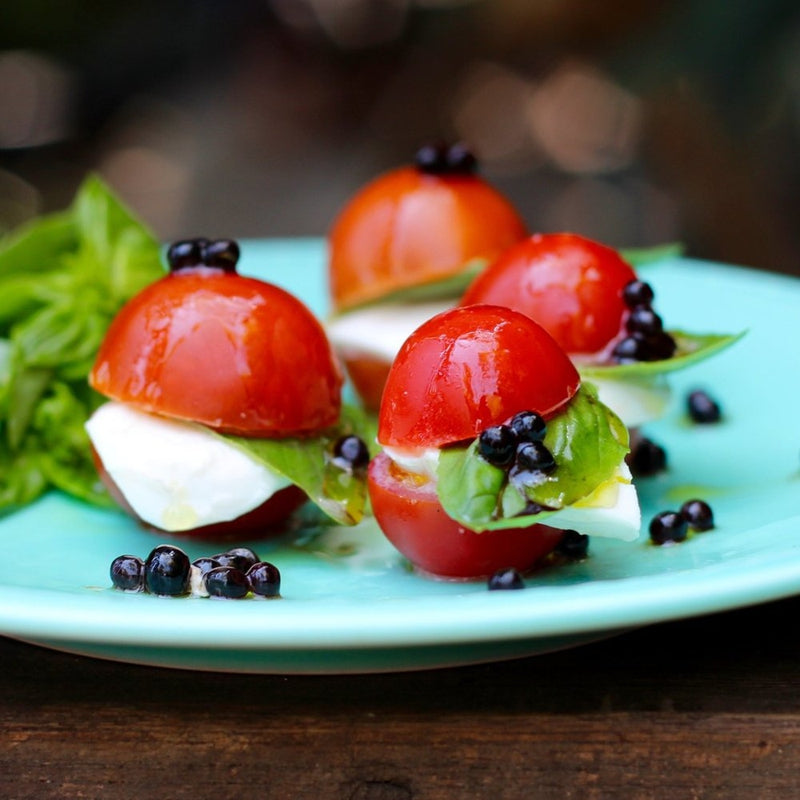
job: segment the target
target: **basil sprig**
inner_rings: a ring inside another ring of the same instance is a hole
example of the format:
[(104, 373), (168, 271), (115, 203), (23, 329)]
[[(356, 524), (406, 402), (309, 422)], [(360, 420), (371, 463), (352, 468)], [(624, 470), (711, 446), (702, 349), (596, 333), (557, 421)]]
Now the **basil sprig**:
[(252, 457), (256, 461), (276, 472), (302, 489), (314, 503), (334, 521), (348, 526), (359, 522), (363, 516), (367, 501), (366, 477), (364, 469), (349, 469), (336, 462), (333, 455), (334, 445), (339, 438), (351, 434), (359, 435), (368, 446), (375, 439), (366, 432), (370, 424), (365, 412), (353, 406), (344, 405), (338, 424), (316, 435), (305, 437), (263, 439), (217, 434)]
[(0, 514), (32, 501), (52, 486), (94, 503), (111, 504), (99, 482), (83, 424), (101, 400), (87, 385), (87, 376), (110, 321), (125, 301), (163, 274), (158, 241), (97, 176), (90, 176), (80, 187), (70, 208), (35, 219), (0, 239)]
[(683, 369), (717, 354), (731, 346), (745, 335), (746, 331), (735, 334), (696, 334), (679, 331), (669, 331), (677, 346), (674, 356), (667, 359), (620, 364), (611, 363), (602, 365), (586, 364), (578, 365), (580, 373), (590, 381), (592, 377), (610, 379), (656, 376)]
[(442, 450), (438, 464), (437, 489), (439, 499), (448, 515), (472, 530), (481, 531), (523, 527), (545, 521), (548, 517), (588, 496), (604, 482), (614, 478), (620, 463), (628, 451), (628, 432), (622, 421), (598, 400), (596, 391), (591, 384), (583, 384), (565, 410), (548, 421), (544, 443), (553, 455), (557, 466), (551, 474), (535, 476), (526, 484), (508, 480), (506, 471), (491, 464), (478, 454), (478, 439), (465, 446), (453, 446)]

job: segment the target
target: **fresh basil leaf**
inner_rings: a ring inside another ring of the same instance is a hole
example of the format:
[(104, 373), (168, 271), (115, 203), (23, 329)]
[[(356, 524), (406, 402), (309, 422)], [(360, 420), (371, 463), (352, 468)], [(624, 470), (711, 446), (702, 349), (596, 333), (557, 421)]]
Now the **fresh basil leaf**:
[(31, 502), (41, 495), (47, 488), (48, 482), (39, 464), (38, 453), (32, 452), (12, 452), (5, 448), (0, 447), (0, 516), (23, 506)]
[(663, 260), (673, 258), (677, 258), (683, 255), (685, 251), (684, 245), (680, 243), (666, 243), (649, 247), (639, 248), (622, 248), (619, 252), (622, 258), (632, 266), (637, 267)]
[(78, 232), (75, 227), (72, 211), (63, 211), (40, 217), (26, 223), (0, 239), (0, 276), (25, 275), (48, 272), (64, 253), (72, 250), (78, 246)]
[(664, 374), (686, 368), (719, 353), (741, 339), (747, 331), (736, 334), (694, 334), (681, 331), (669, 331), (670, 335), (674, 338), (677, 346), (676, 352), (671, 358), (656, 361), (638, 362), (628, 364), (578, 365), (580, 373), (589, 380), (593, 377), (614, 379), (641, 376), (652, 376)]
[(452, 299), (454, 305), (478, 274), (486, 267), (488, 262), (484, 259), (473, 259), (464, 265), (463, 269), (457, 273), (440, 279), (397, 289), (372, 300), (367, 301), (347, 309), (348, 313), (354, 310), (378, 305), (425, 302)]
[[(563, 412), (548, 421), (544, 442), (553, 455), (557, 465), (553, 472), (521, 487), (510, 484), (504, 471), (492, 465), (479, 456), (477, 439), (466, 447), (452, 447), (443, 449), (440, 455), (437, 477), (438, 498), (447, 514), (469, 528), (476, 531), (523, 527), (545, 521), (547, 517), (589, 495), (601, 484), (613, 477), (628, 450), (628, 431), (619, 418), (599, 401), (594, 386), (585, 383)], [(525, 513), (532, 505), (544, 508), (536, 513)]]
[(51, 485), (93, 502), (108, 502), (98, 483), (83, 425), (97, 399), (87, 385), (88, 374), (108, 325), (122, 304), (145, 286), (163, 275), (159, 243), (98, 177), (90, 176), (80, 187), (71, 207), (65, 211), (40, 217), (0, 240), (0, 463), (4, 470), (0, 483), (0, 511), (28, 502)]
[(314, 503), (330, 517), (341, 524), (352, 525), (360, 521), (363, 516), (367, 501), (366, 477), (363, 470), (351, 470), (338, 465), (333, 459), (333, 448), (336, 441), (343, 436), (353, 434), (359, 435), (369, 447), (369, 441), (364, 434), (365, 418), (360, 409), (345, 405), (339, 423), (317, 435), (305, 438), (260, 439), (219, 434), (229, 442), (247, 453), (256, 460), (278, 473), (302, 489)]
[(56, 382), (50, 388), (49, 394), (37, 406), (35, 416), (31, 423), (31, 433), (39, 442), (39, 463), (42, 473), (53, 486), (72, 495), (97, 505), (112, 506), (113, 502), (108, 495), (99, 478), (91, 453), (90, 443), (84, 424), (91, 410), (90, 404), (78, 397), (65, 382)]

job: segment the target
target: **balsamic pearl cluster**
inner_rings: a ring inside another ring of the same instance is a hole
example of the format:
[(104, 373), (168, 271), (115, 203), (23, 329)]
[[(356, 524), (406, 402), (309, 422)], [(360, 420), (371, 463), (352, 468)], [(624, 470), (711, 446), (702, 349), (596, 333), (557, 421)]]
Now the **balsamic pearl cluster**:
[(167, 250), (167, 261), (171, 272), (181, 271), (179, 270), (203, 266), (220, 269), (226, 272), (235, 272), (240, 255), (240, 249), (236, 241), (229, 239), (210, 240), (205, 238), (195, 238), (174, 242)]
[(652, 308), (654, 293), (650, 285), (640, 280), (633, 280), (623, 288), (623, 300), (630, 310), (625, 325), (627, 335), (617, 343), (612, 352), (613, 359), (619, 363), (630, 363), (668, 359), (674, 355), (676, 348), (675, 340), (664, 330), (661, 318)]
[(679, 511), (662, 511), (655, 515), (649, 525), (649, 532), (651, 541), (656, 544), (661, 545), (677, 543), (685, 540), (690, 530), (697, 531), (708, 531), (714, 527), (714, 517), (711, 507), (704, 501), (697, 498), (684, 502)]
[(461, 143), (456, 143), (449, 145), (442, 143), (432, 143), (421, 146), (415, 156), (415, 165), (419, 171), (430, 174), (472, 174), (477, 168), (477, 159), (471, 150), (465, 145)]
[[(237, 547), (216, 555), (198, 558), (193, 563), (183, 550), (173, 545), (163, 544), (154, 548), (145, 560), (132, 555), (121, 555), (113, 560), (110, 567), (110, 575), (114, 588), (129, 592), (144, 592), (163, 597), (185, 596), (193, 593), (229, 599), (241, 599), (252, 593), (256, 596), (271, 598), (280, 597), (280, 571), (272, 564), (261, 560), (254, 551), (246, 547)], [(193, 572), (198, 578), (204, 592), (198, 592), (193, 584)]]
[(478, 454), (494, 466), (508, 470), (510, 480), (524, 484), (533, 485), (541, 482), (541, 478), (555, 469), (556, 465), (553, 455), (543, 442), (546, 431), (546, 423), (538, 413), (531, 411), (524, 411), (515, 415), (508, 423), (489, 427), (480, 434), (478, 442)]

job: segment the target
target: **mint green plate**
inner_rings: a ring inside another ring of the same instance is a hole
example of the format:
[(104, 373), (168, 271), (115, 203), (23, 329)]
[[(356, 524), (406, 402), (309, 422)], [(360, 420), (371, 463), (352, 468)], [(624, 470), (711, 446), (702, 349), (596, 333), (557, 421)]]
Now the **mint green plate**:
[[(370, 521), (354, 529), (299, 530), (281, 541), (255, 544), (262, 557), (276, 562), (283, 574), (283, 598), (277, 601), (176, 599), (124, 594), (110, 589), (107, 566), (121, 553), (144, 555), (161, 540), (141, 530), (121, 514), (96, 510), (55, 494), (0, 521), (3, 567), (0, 577), (0, 634), (74, 653), (151, 665), (237, 672), (308, 673), (367, 672), (457, 665), (535, 654), (611, 635), (626, 629), (773, 600), (800, 592), (800, 419), (795, 409), (800, 392), (800, 282), (784, 277), (698, 261), (670, 258), (640, 270), (655, 287), (658, 308), (671, 327), (700, 332), (748, 332), (744, 339), (714, 359), (673, 375), (674, 405), (665, 419), (648, 427), (647, 434), (668, 448), (669, 473), (639, 483), (645, 527), (654, 513), (698, 495), (713, 505), (718, 527), (669, 548), (649, 545), (646, 532), (634, 543), (593, 540), (588, 561), (532, 575), (524, 591), (488, 592), (483, 583), (436, 582), (411, 573)], [(320, 315), (325, 309), (324, 244), (318, 240), (244, 242), (242, 269), (283, 285), (301, 296)], [(684, 415), (683, 398), (694, 387), (708, 388), (721, 402), (726, 418), (716, 426), (691, 426)], [(223, 548), (189, 541), (183, 545), (193, 558)]]

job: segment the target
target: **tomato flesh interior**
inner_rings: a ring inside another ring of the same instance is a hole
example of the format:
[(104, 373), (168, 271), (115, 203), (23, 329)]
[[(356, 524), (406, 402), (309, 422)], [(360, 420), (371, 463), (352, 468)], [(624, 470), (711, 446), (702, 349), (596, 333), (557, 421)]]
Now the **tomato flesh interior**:
[(421, 571), (436, 576), (455, 579), (474, 579), (488, 576), (501, 569), (510, 568), (527, 571), (553, 550), (563, 536), (563, 531), (539, 524), (521, 528), (477, 533), (464, 527), (447, 515), (438, 499), (434, 483), (420, 476), (403, 471), (384, 453), (380, 453), (371, 462), (368, 474), (369, 493), (374, 515), (383, 532), (396, 549)]

